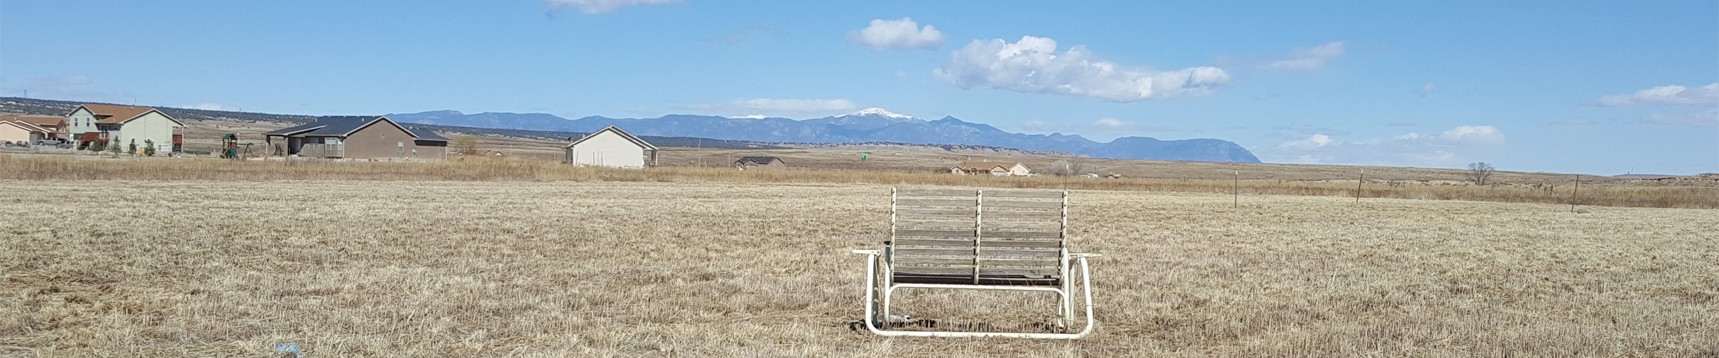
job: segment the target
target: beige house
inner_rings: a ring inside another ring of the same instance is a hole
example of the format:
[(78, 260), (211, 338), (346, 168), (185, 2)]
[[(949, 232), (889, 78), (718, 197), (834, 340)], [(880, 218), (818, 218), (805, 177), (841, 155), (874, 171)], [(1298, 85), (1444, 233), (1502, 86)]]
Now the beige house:
[(741, 158), (734, 162), (734, 165), (742, 170), (755, 169), (782, 169), (787, 167), (784, 161), (777, 157), (771, 156), (747, 156)]
[(625, 168), (640, 168), (656, 165), (658, 148), (643, 140), (614, 126), (609, 126), (564, 146), (566, 163), (578, 166), (595, 166)]
[(21, 121), (8, 121), (0, 120), (0, 144), (33, 144), (40, 140), (46, 139), (50, 132), (46, 129)]
[(182, 143), (182, 136), (173, 132), (185, 124), (153, 108), (129, 106), (97, 104), (83, 104), (64, 117), (69, 139), (76, 141), (77, 148), (81, 149), (93, 142), (106, 142), (111, 144), (124, 146), (134, 143), (140, 147), (144, 146), (147, 142), (153, 142), (157, 147), (158, 152), (167, 153), (176, 151)]
[(62, 140), (66, 138), (65, 118), (58, 116), (22, 115), (0, 115), (0, 122), (18, 122), (28, 124), (39, 128), (47, 132), (41, 139), (52, 140)]
[(1030, 170), (1022, 164), (1017, 162), (966, 161), (958, 164), (950, 169), (951, 174), (968, 175), (982, 175), (987, 174), (995, 176), (1027, 176), (1031, 175)]

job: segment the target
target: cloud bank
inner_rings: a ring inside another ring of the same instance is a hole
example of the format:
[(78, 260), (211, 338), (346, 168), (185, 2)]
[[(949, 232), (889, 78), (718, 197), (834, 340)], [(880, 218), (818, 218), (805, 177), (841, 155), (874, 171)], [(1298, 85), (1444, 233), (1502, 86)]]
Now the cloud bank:
[(984, 41), (976, 40), (951, 54), (951, 61), (935, 70), (934, 75), (949, 84), (965, 89), (984, 87), (1028, 93), (1062, 94), (1089, 97), (1119, 102), (1130, 102), (1205, 94), (1229, 83), (1231, 77), (1221, 68), (1202, 66), (1166, 71), (1156, 71), (1123, 65), (1101, 59), (1085, 47), (1077, 45), (1059, 53), (1055, 39), (1030, 36), (1025, 36), (1013, 43), (998, 39)]

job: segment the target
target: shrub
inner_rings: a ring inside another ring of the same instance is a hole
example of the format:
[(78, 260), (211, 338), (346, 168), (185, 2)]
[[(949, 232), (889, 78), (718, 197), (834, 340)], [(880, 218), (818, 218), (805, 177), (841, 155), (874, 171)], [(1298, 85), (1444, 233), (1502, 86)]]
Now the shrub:
[(145, 140), (144, 154), (147, 156), (152, 156), (156, 154), (157, 150), (156, 146), (152, 140)]

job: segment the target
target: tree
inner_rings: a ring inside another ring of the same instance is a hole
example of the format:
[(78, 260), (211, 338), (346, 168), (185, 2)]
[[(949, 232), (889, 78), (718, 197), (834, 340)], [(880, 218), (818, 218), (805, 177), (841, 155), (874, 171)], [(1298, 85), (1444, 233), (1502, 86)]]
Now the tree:
[(1496, 169), (1492, 165), (1485, 162), (1476, 162), (1469, 165), (1468, 179), (1478, 185), (1486, 185), (1489, 181), (1490, 177)]
[(110, 153), (116, 157), (119, 155), (123, 148), (117, 143), (110, 143), (106, 146), (109, 148)]
[(1071, 163), (1065, 159), (1059, 159), (1051, 163), (1049, 170), (1053, 175), (1061, 176), (1074, 175), (1070, 171)]
[(106, 146), (106, 142), (102, 141), (93, 141), (87, 144), (86, 149), (94, 153), (98, 153), (104, 151)]
[(138, 148), (135, 139), (131, 139), (126, 150), (128, 154), (133, 155), (138, 154)]
[(146, 156), (152, 156), (156, 154), (157, 150), (156, 146), (152, 139), (146, 139), (145, 144), (143, 151)]
[(470, 136), (465, 136), (456, 140), (454, 144), (456, 150), (459, 154), (470, 155), (477, 154), (477, 139)]

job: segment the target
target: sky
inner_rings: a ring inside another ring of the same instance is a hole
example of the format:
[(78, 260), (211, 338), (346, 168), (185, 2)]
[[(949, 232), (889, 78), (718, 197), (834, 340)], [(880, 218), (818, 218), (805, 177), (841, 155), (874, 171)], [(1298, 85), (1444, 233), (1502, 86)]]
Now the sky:
[(1235, 141), (1267, 162), (1460, 168), (1482, 160), (1502, 170), (1599, 174), (1719, 172), (1719, 1), (1602, 2), (1518, 1), (1259, 3), (1251, 2), (743, 1), (682, 0), (152, 1), (0, 0), (0, 96), (313, 115), (402, 113), (436, 110), (549, 113), (569, 118), (595, 115), (632, 118), (677, 114), (814, 118), (878, 107), (927, 120), (951, 116), (1016, 132), (1078, 134), (1102, 142), (1126, 135), (1163, 139), (1214, 138)]

